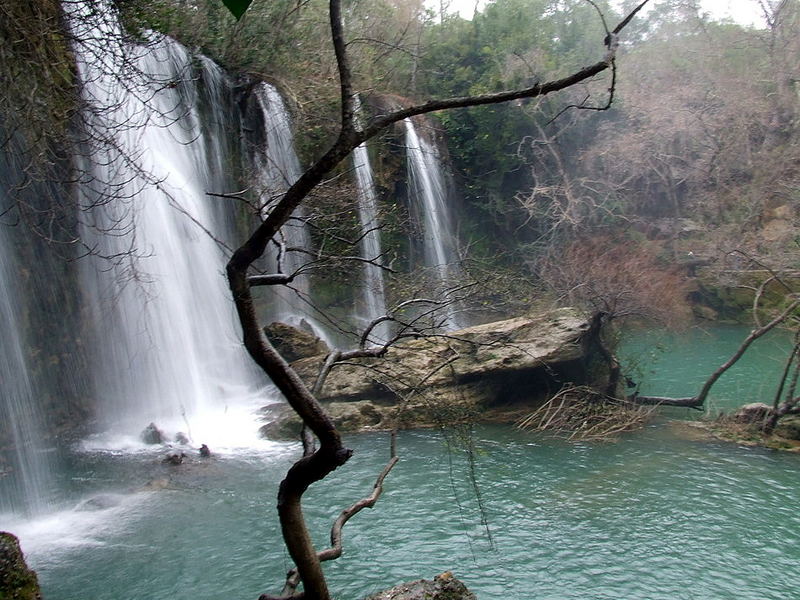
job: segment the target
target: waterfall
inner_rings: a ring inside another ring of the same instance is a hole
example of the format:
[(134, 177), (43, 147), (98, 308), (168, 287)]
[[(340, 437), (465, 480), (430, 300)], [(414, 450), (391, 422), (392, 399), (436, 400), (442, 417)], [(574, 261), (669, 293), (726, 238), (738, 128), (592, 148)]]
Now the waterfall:
[[(295, 150), (290, 116), (276, 87), (261, 81), (254, 90), (254, 96), (263, 126), (261, 144), (256, 144), (252, 159), (260, 189), (262, 215), (266, 215), (272, 206), (302, 174), (302, 169)], [(268, 313), (268, 318), (311, 330), (319, 337), (331, 344), (324, 327), (316, 319), (310, 306), (310, 283), (307, 275), (299, 274), (291, 283), (292, 289), (282, 286), (272, 286), (272, 301)], [(311, 258), (296, 250), (283, 253), (285, 249), (297, 249), (310, 250), (311, 242), (307, 227), (303, 221), (304, 213), (300, 207), (282, 228), (280, 234), (281, 250), (272, 245), (267, 249), (270, 256), (267, 269), (276, 273), (279, 267), (285, 275), (298, 272)]]
[[(204, 135), (206, 163), (204, 167), (208, 186), (218, 186), (209, 189), (213, 191), (232, 190), (237, 189), (237, 179), (234, 175), (233, 157), (241, 154), (238, 136), (231, 133), (238, 132), (240, 125), (239, 113), (230, 79), (220, 66), (210, 59), (202, 55), (195, 57), (198, 66), (198, 81), (200, 89), (199, 105), (202, 109), (199, 116)], [(214, 232), (219, 234), (232, 246), (237, 242), (236, 225), (236, 211), (232, 209), (231, 201), (214, 197), (215, 218), (218, 229)]]
[[(77, 4), (71, 6), (70, 23), (78, 39), (74, 46), (86, 109), (83, 114), (82, 156), (75, 158), (78, 200), (81, 208), (83, 242), (97, 255), (84, 269), (85, 287), (95, 325), (94, 381), (98, 418), (119, 439), (134, 437), (151, 421), (169, 432), (185, 431), (195, 444), (242, 433), (223, 431), (231, 406), (250, 398), (261, 383), (243, 350), (224, 276), (225, 253), (217, 240), (217, 212), (205, 191), (225, 189), (226, 182), (218, 180), (220, 169), (209, 168), (208, 148), (222, 148), (222, 142), (208, 138), (197, 112), (198, 91), (188, 51), (170, 39), (156, 36), (145, 46), (126, 46), (110, 7), (103, 16)], [(212, 73), (205, 80), (206, 86), (223, 85)]]
[[(366, 143), (361, 143), (353, 152), (353, 165), (358, 191), (358, 211), (362, 236), (360, 242), (361, 257), (371, 261), (364, 264), (362, 275), (362, 298), (363, 308), (357, 311), (356, 320), (365, 326), (377, 318), (386, 314), (386, 297), (381, 256), (381, 239), (378, 216), (377, 196)], [(373, 329), (373, 341), (387, 340), (390, 334), (388, 322), (382, 322)], [(360, 112), (360, 101), (356, 95), (356, 113)]]
[[(442, 164), (436, 148), (418, 135), (414, 123), (409, 117), (403, 121), (405, 127), (407, 160), (412, 204), (416, 207), (422, 225), (424, 262), (425, 266), (433, 269), (443, 292), (457, 285), (460, 272), (456, 238), (452, 220), (447, 202), (447, 188)], [(447, 329), (456, 329), (462, 326), (453, 304), (447, 304)]]
[[(0, 477), (3, 481), (3, 490), (0, 494), (0, 513), (21, 508), (30, 512), (37, 512), (45, 506), (50, 467), (42, 446), (42, 417), (28, 366), (24, 328), (20, 320), (24, 312), (21, 301), (18, 281), (21, 276), (14, 263), (14, 254), (7, 225), (0, 225), (0, 330), (4, 339), (0, 347), (0, 418), (14, 450), (11, 464), (0, 463)], [(5, 209), (7, 205), (5, 190), (0, 190), (0, 208)]]

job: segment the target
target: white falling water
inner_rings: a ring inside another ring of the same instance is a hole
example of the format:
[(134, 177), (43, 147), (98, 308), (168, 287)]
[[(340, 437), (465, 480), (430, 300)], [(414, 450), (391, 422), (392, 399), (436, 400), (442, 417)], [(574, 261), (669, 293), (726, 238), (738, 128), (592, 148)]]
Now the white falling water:
[[(262, 196), (262, 214), (267, 215), (271, 207), (303, 173), (295, 150), (290, 116), (276, 87), (261, 81), (253, 92), (264, 123), (265, 148), (258, 149), (252, 158), (259, 182)], [(272, 286), (273, 299), (269, 317), (298, 327), (311, 328), (315, 334), (330, 344), (330, 340), (310, 309), (310, 286), (308, 276), (300, 273), (291, 284), (291, 289), (281, 286)], [(309, 262), (310, 257), (297, 249), (310, 250), (311, 244), (307, 228), (303, 220), (303, 210), (298, 209), (288, 223), (280, 231), (280, 243), (287, 249), (296, 249), (283, 254), (281, 268), (284, 274), (299, 273), (303, 265)], [(280, 251), (273, 244), (268, 249), (271, 259), (269, 268), (276, 272), (278, 267), (277, 260)]]
[[(362, 143), (353, 152), (354, 171), (358, 188), (358, 211), (362, 235), (360, 243), (361, 257), (370, 261), (364, 263), (362, 283), (362, 308), (356, 313), (356, 320), (366, 326), (375, 319), (386, 314), (386, 296), (381, 255), (381, 238), (379, 226), (377, 198), (373, 175), (366, 143)], [(390, 334), (388, 322), (382, 322), (373, 329), (372, 339), (377, 342), (388, 339)], [(360, 108), (360, 103), (356, 95), (356, 113)]]
[(211, 235), (217, 223), (205, 192), (224, 186), (214, 181), (205, 149), (215, 144), (207, 144), (196, 113), (197, 89), (191, 75), (191, 59), (183, 46), (163, 37), (145, 47), (114, 46), (121, 32), (112, 12), (107, 8), (104, 19), (80, 5), (73, 5), (70, 22), (79, 41), (74, 46), (87, 109), (84, 114), (84, 157), (76, 159), (78, 194), (82, 209), (84, 242), (102, 256), (86, 267), (85, 285), (97, 331), (94, 381), (99, 417), (116, 445), (136, 444), (138, 433), (151, 421), (168, 432), (185, 431), (194, 444), (245, 445), (255, 436), (257, 425), (249, 412), (260, 382), (243, 351), (224, 276), (225, 255)]
[[(419, 136), (412, 120), (408, 117), (404, 122), (406, 134), (406, 147), (409, 178), (412, 200), (417, 206), (422, 222), (425, 266), (433, 268), (443, 291), (456, 285), (460, 271), (456, 240), (452, 221), (447, 204), (447, 190), (441, 161), (435, 147)], [(453, 304), (447, 304), (447, 329), (457, 329), (461, 324)]]
[(47, 483), (49, 479), (50, 469), (42, 444), (41, 417), (29, 372), (25, 349), (26, 345), (19, 320), (23, 312), (20, 306), (17, 281), (20, 275), (14, 272), (11, 257), (13, 253), (7, 239), (6, 225), (0, 225), (0, 329), (3, 339), (0, 349), (0, 415), (5, 429), (9, 431), (14, 448), (13, 464), (7, 465), (0, 464), (0, 472), (9, 468), (9, 473), (0, 473), (0, 478), (4, 478), (4, 491), (0, 496), (0, 512), (22, 509), (30, 513), (38, 512), (46, 505)]

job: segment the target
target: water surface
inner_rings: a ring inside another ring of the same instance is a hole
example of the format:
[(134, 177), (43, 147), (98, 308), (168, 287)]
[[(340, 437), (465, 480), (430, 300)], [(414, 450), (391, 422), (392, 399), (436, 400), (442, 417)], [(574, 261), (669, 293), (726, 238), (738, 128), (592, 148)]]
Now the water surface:
[[(665, 599), (795, 598), (794, 568), (800, 559), (800, 516), (793, 506), (800, 490), (798, 456), (680, 439), (662, 426), (653, 426), (613, 444), (575, 444), (541, 438), (500, 426), (488, 426), (475, 431), (476, 475), (485, 511), (482, 515), (468, 477), (469, 465), (463, 452), (449, 451), (446, 439), (434, 431), (406, 432), (400, 436), (401, 461), (387, 480), (385, 495), (375, 509), (358, 514), (345, 529), (346, 556), (326, 568), (339, 598), (354, 599), (395, 583), (452, 569), (483, 598), (592, 599), (642, 598)], [(255, 598), (264, 591), (278, 592), (282, 575), (290, 565), (278, 533), (274, 510), (277, 481), (298, 447), (288, 444), (269, 453), (223, 457), (167, 469), (153, 455), (119, 456), (99, 453), (77, 456), (65, 485), (110, 494), (117, 492), (119, 504), (93, 511), (66, 511), (49, 522), (29, 523), (17, 530), (49, 600), (190, 599)], [(348, 442), (357, 451), (353, 461), (310, 493), (309, 515), (320, 546), (337, 511), (368, 492), (386, 457), (386, 435), (357, 435)], [(168, 490), (129, 493), (149, 477), (171, 475)]]
[[(345, 556), (325, 567), (338, 599), (354, 600), (397, 583), (453, 569), (482, 599), (593, 600), (643, 599), (656, 600), (789, 600), (797, 598), (796, 567), (800, 562), (800, 517), (795, 504), (800, 494), (800, 455), (681, 438), (663, 419), (614, 443), (572, 443), (522, 432), (506, 426), (480, 426), (471, 434), (468, 454), (454, 432), (412, 431), (399, 435), (400, 462), (386, 481), (386, 492), (375, 509), (362, 511), (345, 528)], [(278, 482), (299, 451), (298, 444), (278, 443), (250, 450), (240, 449), (203, 461), (195, 457), (179, 467), (162, 466), (159, 452), (74, 450), (66, 454), (58, 471), (62, 511), (26, 522), (0, 514), (0, 526), (18, 534), (49, 600), (198, 600), (256, 598), (263, 592), (277, 593), (290, 563), (280, 538), (274, 505)], [(747, 329), (722, 328), (715, 332), (693, 331), (671, 340), (673, 351), (661, 352), (655, 367), (644, 367), (643, 394), (692, 395), (711, 370), (728, 357)], [(368, 492), (387, 458), (388, 435), (364, 434), (347, 439), (355, 458), (308, 493), (308, 514), (318, 546), (325, 546), (330, 525), (340, 510)], [(711, 396), (717, 407), (771, 396), (788, 339), (780, 334), (753, 347), (755, 351), (722, 380)], [(647, 331), (625, 345), (629, 358), (652, 348), (654, 334)], [(144, 491), (147, 480), (170, 478), (166, 489)]]
[[(750, 327), (715, 324), (707, 327), (698, 326), (674, 333), (642, 329), (624, 333), (620, 350), (629, 375), (637, 382), (641, 383), (640, 393), (644, 395), (687, 397), (696, 395), (710, 375), (730, 358), (750, 332)], [(723, 410), (727, 411), (750, 402), (765, 402), (772, 404), (784, 366), (792, 347), (791, 333), (781, 330), (775, 330), (755, 340), (746, 353), (713, 386), (707, 402), (707, 409), (712, 412)]]

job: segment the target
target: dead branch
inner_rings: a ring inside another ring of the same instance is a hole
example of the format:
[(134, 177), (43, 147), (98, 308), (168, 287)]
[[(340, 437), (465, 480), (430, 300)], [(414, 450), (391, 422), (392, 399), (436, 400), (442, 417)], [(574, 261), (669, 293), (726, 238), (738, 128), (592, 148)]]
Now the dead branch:
[(670, 397), (648, 396), (634, 395), (627, 398), (630, 402), (638, 405), (651, 406), (668, 406), (690, 408), (703, 411), (703, 405), (697, 397), (674, 398)]
[(522, 429), (565, 434), (569, 440), (608, 440), (620, 433), (641, 427), (646, 421), (652, 411), (625, 401), (606, 396), (589, 387), (568, 385), (564, 387), (550, 399), (528, 416), (518, 421), (517, 426)]

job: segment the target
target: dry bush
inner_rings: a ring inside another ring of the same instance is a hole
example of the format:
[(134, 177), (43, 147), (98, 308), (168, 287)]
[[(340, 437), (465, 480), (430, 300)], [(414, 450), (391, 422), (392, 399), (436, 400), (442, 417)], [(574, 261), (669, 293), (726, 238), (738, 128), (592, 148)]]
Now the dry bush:
[(561, 301), (606, 314), (609, 318), (636, 317), (653, 321), (661, 325), (677, 327), (687, 322), (692, 315), (687, 299), (689, 288), (687, 279), (679, 266), (662, 264), (651, 245), (621, 237), (605, 236), (581, 238), (569, 243), (563, 251), (543, 264), (540, 271), (542, 278), (554, 291)]
[(591, 388), (583, 386), (566, 386), (534, 412), (517, 423), (519, 428), (526, 430), (553, 432), (567, 436), (569, 440), (611, 440), (621, 433), (637, 429), (644, 426), (653, 410), (653, 407), (644, 407), (603, 395)]

